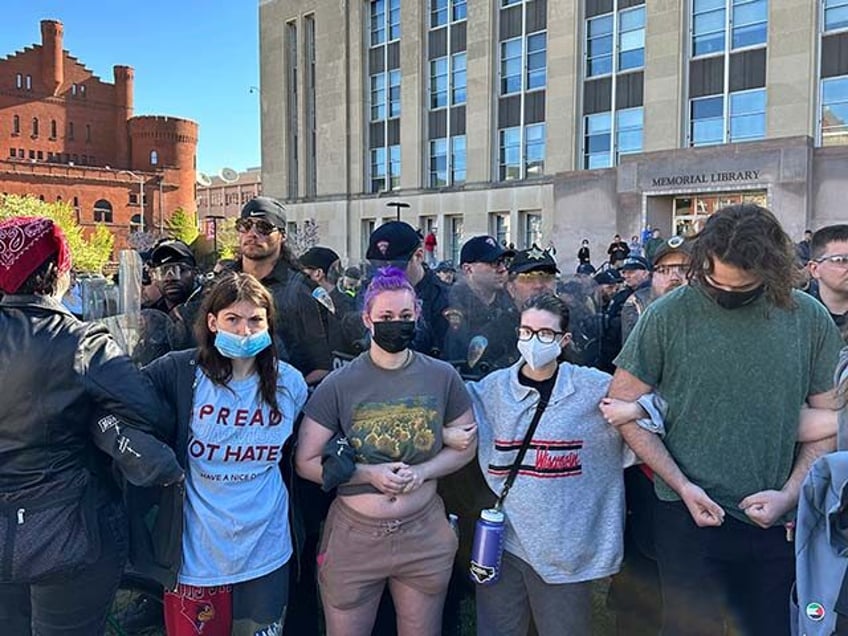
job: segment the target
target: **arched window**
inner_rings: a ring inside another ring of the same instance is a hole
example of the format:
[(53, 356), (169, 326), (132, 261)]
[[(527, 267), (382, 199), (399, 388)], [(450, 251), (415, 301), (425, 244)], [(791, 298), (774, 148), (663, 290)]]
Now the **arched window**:
[(74, 139), (74, 123), (69, 121), (68, 126), (68, 130), (67, 137), (70, 141)]
[(36, 137), (39, 133), (39, 119), (34, 117), (32, 120), (32, 136)]
[(113, 211), (111, 203), (107, 200), (101, 199), (94, 204), (94, 221), (101, 223), (113, 223)]
[(16, 76), (16, 88), (18, 89), (22, 89), (23, 87), (23, 76), (21, 73), (17, 73)]
[(26, 86), (26, 90), (31, 91), (32, 89), (32, 76), (30, 75), (26, 75), (26, 80), (25, 84)]
[(20, 118), (18, 115), (14, 115), (13, 118), (13, 134), (18, 135), (20, 134)]
[(57, 123), (55, 119), (51, 121), (51, 139), (55, 139), (57, 136)]
[(153, 165), (158, 165), (158, 153), (155, 149), (150, 152), (150, 164)]
[(85, 141), (90, 143), (91, 139), (91, 126), (90, 124), (86, 124), (86, 137)]

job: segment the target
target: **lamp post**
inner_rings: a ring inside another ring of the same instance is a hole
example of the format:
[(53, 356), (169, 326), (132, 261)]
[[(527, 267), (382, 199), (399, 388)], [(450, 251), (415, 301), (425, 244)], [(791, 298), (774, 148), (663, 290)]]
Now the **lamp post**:
[(128, 170), (122, 170), (117, 173), (121, 174), (125, 173), (139, 181), (139, 197), (140, 215), (139, 213), (140, 221), (140, 230), (143, 234), (145, 228), (144, 217), (144, 188), (145, 178), (141, 175), (139, 175), (132, 171)]
[(396, 220), (399, 221), (401, 220), (401, 209), (410, 208), (410, 204), (404, 202), (396, 201), (391, 201), (386, 204), (387, 207), (394, 207), (396, 210)]

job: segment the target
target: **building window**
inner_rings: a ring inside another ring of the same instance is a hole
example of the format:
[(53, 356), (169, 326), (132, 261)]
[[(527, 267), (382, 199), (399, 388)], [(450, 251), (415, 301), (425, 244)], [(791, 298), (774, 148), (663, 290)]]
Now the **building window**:
[(448, 186), (448, 159), (447, 138), (430, 140), (430, 175), (429, 184), (431, 188), (438, 188)]
[(509, 213), (494, 213), (490, 215), (490, 232), (497, 241), (500, 246), (507, 247), (511, 241), (510, 226), (510, 217)]
[(501, 43), (501, 62), (500, 67), (501, 71), (500, 94), (505, 95), (515, 93), (521, 91), (522, 45), (522, 38), (515, 38)]
[(619, 12), (618, 58), (618, 70), (626, 70), (644, 67), (645, 25), (645, 7), (643, 6)]
[(546, 84), (546, 32), (542, 32), (527, 36), (527, 50), (528, 48), (526, 67), (526, 90), (531, 90), (544, 88)]
[(75, 82), (71, 87), (71, 95), (74, 97), (76, 97), (77, 93), (77, 85)]
[(525, 126), (525, 157), (524, 164), (525, 178), (538, 177), (543, 175), (544, 170), (546, 139), (546, 125), (542, 123)]
[(70, 140), (74, 140), (74, 123), (69, 121), (68, 125), (68, 129), (67, 138)]
[(454, 263), (459, 263), (464, 229), (463, 216), (452, 216), (448, 218), (448, 254), (449, 260)]
[(20, 135), (20, 118), (18, 115), (14, 115), (13, 118), (13, 124), (12, 131), (13, 135)]
[(26, 75), (25, 82), (25, 86), (27, 91), (31, 91), (32, 89), (32, 76), (30, 75)]
[(371, 48), (367, 57), (370, 94), (370, 118), (371, 122), (369, 148), (370, 161), (365, 165), (370, 165), (371, 170), (365, 181), (371, 192), (381, 192), (399, 187), (400, 167), (399, 122), (395, 120), (401, 116), (401, 75), (398, 58), (392, 52), (396, 53), (399, 45), (391, 44), (400, 37), (400, 0), (370, 0), (370, 36)]
[(848, 28), (848, 0), (824, 0), (824, 31), (833, 31)]
[(511, 127), (500, 131), (499, 140), (499, 181), (505, 181), (519, 179), (521, 178), (521, 127)]
[(734, 142), (765, 138), (765, 117), (766, 95), (765, 89), (756, 89), (758, 90), (743, 91), (731, 93), (729, 105), (730, 110), (729, 133), (729, 141)]
[(523, 249), (529, 249), (535, 246), (541, 249), (542, 245), (542, 218), (540, 213), (536, 212), (521, 212), (522, 221), (523, 241), (524, 242)]
[(586, 77), (591, 77), (608, 74), (612, 72), (613, 15), (605, 15), (589, 19), (587, 23), (586, 64)]
[(286, 123), (287, 176), (288, 194), (289, 199), (296, 199), (299, 195), (299, 167), (298, 163), (299, 155), (299, 116), (298, 93), (298, 34), (296, 21), (287, 22), (285, 29), (286, 62), (286, 82), (287, 86), (286, 97)]
[(736, 49), (766, 44), (767, 38), (768, 0), (693, 0), (692, 5), (692, 57), (721, 53), (725, 51), (728, 29), (730, 30), (731, 49)]
[(158, 153), (155, 149), (150, 152), (150, 163), (153, 167), (154, 166), (158, 165), (159, 161)]
[(451, 102), (453, 106), (466, 103), (467, 77), (467, 72), (466, 68), (467, 62), (467, 57), (465, 52), (452, 54), (451, 63), (451, 87), (452, 95)]
[(621, 110), (616, 113), (616, 164), (622, 155), (640, 153), (643, 148), (643, 107)]
[(86, 124), (86, 142), (90, 142), (91, 140), (91, 126), (90, 124)]
[(55, 140), (57, 137), (57, 124), (56, 120), (51, 120), (50, 134), (50, 138)]
[(15, 158), (16, 156), (16, 149), (14, 148), (10, 148), (9, 155), (11, 158)]
[(690, 146), (700, 146), (724, 143), (723, 97), (719, 96), (699, 98), (691, 100)]
[[(104, 199), (100, 199), (94, 205), (94, 221), (98, 223), (113, 223), (113, 211), (111, 203)], [(78, 199), (74, 196), (74, 207), (78, 207)]]
[(38, 150), (36, 154), (36, 157), (38, 161), (42, 161), (44, 157), (43, 152), (44, 151)]
[(822, 80), (821, 85), (821, 145), (824, 146), (848, 144), (848, 76), (842, 76)]
[(448, 100), (448, 57), (436, 58), (430, 62), (430, 109), (436, 109), (447, 106)]
[(459, 21), (467, 19), (467, 5), (466, 0), (452, 0), (452, 21)]
[(36, 157), (36, 155), (35, 150), (30, 150), (29, 149), (28, 154), (30, 160), (34, 160)]
[(317, 106), (316, 99), (316, 53), (315, 46), (316, 38), (315, 15), (311, 14), (304, 17), (305, 36), (305, 133), (306, 149), (305, 153), (306, 165), (306, 195), (314, 198), (317, 194), (317, 121), (316, 110)]
[(16, 76), (16, 88), (18, 89), (22, 89), (23, 87), (23, 76), (21, 73), (17, 73)]
[(39, 134), (39, 122), (38, 118), (33, 118), (32, 121), (32, 136), (36, 138)]
[(86, 96), (86, 86), (84, 85), (80, 85), (79, 88), (79, 92), (80, 96), (84, 99)]
[(447, 24), (449, 12), (449, 0), (431, 0), (430, 7), (430, 28), (435, 28)]
[(451, 184), (460, 184), (466, 182), (466, 137), (465, 134), (451, 137)]
[(584, 116), (584, 169), (591, 169), (611, 167), (612, 132), (610, 112), (605, 112)]

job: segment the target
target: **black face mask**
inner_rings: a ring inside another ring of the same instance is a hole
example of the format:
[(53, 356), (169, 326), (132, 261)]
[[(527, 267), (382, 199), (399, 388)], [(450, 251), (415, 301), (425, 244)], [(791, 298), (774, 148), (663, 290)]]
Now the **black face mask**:
[(730, 310), (739, 308), (747, 305), (757, 300), (764, 293), (765, 289), (763, 284), (751, 290), (742, 292), (725, 290), (714, 286), (707, 281), (704, 281), (706, 290), (719, 306)]
[(385, 351), (389, 353), (397, 353), (409, 347), (414, 338), (415, 332), (415, 322), (410, 320), (398, 320), (394, 321), (388, 321), (374, 322), (374, 330), (373, 339), (376, 344)]

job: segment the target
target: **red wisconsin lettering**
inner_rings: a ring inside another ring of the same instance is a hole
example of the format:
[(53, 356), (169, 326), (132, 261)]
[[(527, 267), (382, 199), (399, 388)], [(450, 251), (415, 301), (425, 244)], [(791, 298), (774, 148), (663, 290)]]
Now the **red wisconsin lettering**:
[(541, 449), (537, 451), (536, 458), (535, 467), (539, 469), (544, 469), (563, 470), (576, 468), (580, 467), (580, 461), (578, 453), (572, 452), (557, 456), (551, 455), (547, 449)]
[(227, 418), (230, 413), (230, 409), (223, 407), (219, 410), (216, 422), (216, 424), (228, 425)]
[(210, 415), (214, 412), (214, 408), (212, 404), (205, 404), (200, 407), (199, 412), (199, 419), (202, 420), (206, 416)]
[(247, 419), (248, 411), (245, 409), (237, 409), (236, 413), (234, 426), (243, 426), (247, 423)]

